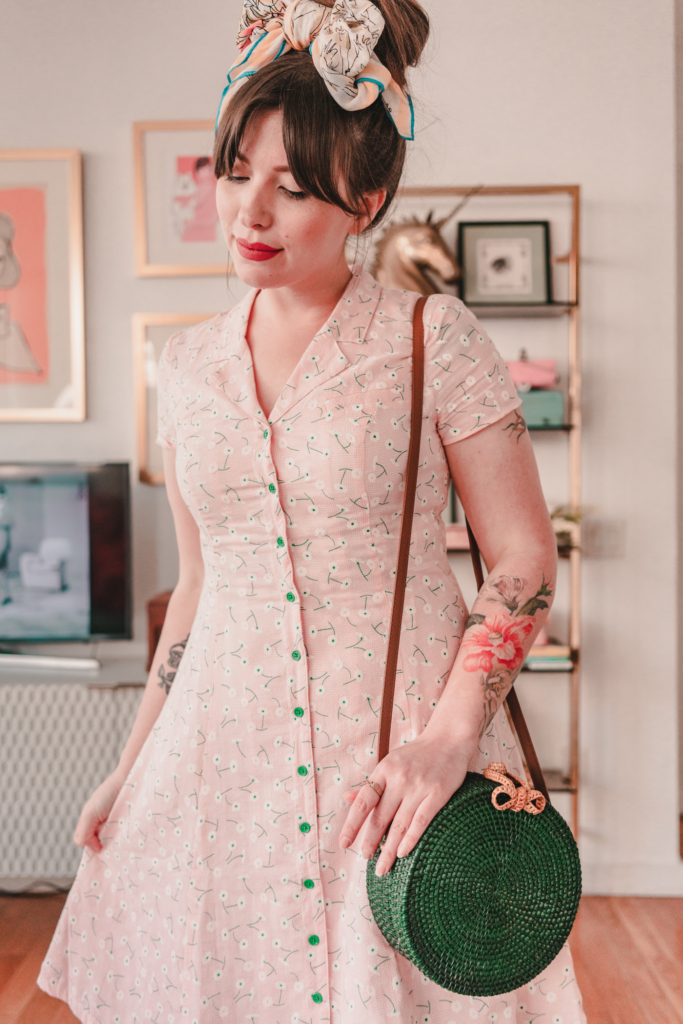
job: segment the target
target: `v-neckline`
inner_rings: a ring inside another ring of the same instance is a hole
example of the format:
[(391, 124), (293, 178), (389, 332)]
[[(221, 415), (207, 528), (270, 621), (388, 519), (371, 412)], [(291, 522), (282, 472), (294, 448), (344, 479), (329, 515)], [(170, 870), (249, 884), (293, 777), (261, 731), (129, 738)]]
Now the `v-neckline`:
[[(247, 327), (259, 289), (252, 288), (230, 312), (225, 334), (210, 377), (211, 383), (240, 410), (241, 415), (248, 415), (265, 427), (290, 419), (290, 410), (309, 394), (318, 389), (324, 394), (334, 394), (337, 383), (333, 380), (353, 361), (361, 356), (355, 354), (358, 346), (367, 345), (366, 335), (378, 312), (383, 289), (362, 266), (355, 264), (351, 269), (352, 277), (334, 309), (301, 356), (267, 417), (261, 408), (256, 388), (251, 350), (247, 342)], [(299, 413), (294, 408), (291, 418)]]
[[(255, 288), (251, 296), (240, 335), (240, 340), (250, 358), (253, 389), (257, 405), (270, 424), (282, 414), (287, 409), (287, 401), (284, 397), (290, 387), (296, 391), (296, 378), (301, 376), (301, 369), (311, 350), (315, 345), (322, 334), (326, 333), (331, 334), (329, 326), (331, 322), (335, 321), (335, 314), (353, 286), (357, 286), (359, 278), (355, 265), (350, 271), (350, 278), (338, 300), (325, 321), (311, 339), (299, 358), (279, 394), (269, 413), (263, 408), (258, 392), (254, 358), (248, 339), (249, 327), (257, 297), (263, 289)], [(335, 355), (338, 362), (342, 359), (348, 362), (335, 343)], [(280, 411), (279, 407), (284, 404), (285, 408)], [(317, 368), (322, 371), (322, 366)]]

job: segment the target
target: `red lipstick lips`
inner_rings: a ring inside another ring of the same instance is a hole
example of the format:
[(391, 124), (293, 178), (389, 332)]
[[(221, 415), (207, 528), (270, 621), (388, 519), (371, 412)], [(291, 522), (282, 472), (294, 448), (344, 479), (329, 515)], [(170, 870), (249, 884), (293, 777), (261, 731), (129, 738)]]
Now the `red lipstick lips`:
[(283, 248), (274, 248), (262, 243), (249, 243), (241, 238), (236, 238), (237, 249), (244, 258), (254, 261), (262, 261), (270, 259), (279, 254)]

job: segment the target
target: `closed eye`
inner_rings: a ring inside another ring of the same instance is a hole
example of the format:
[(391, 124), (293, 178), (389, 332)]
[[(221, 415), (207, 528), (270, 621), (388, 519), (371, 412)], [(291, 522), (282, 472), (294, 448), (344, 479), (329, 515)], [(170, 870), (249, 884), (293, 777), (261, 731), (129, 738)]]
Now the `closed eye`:
[(308, 195), (306, 192), (300, 191), (293, 191), (288, 189), (283, 186), (279, 186), (285, 194), (293, 199), (298, 201), (306, 199)]

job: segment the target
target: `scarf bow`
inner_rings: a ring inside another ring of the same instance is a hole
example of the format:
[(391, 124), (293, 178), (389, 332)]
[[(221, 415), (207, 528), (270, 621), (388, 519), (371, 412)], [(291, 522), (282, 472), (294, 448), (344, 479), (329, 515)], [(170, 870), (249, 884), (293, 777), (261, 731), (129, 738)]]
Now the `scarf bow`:
[(237, 44), (241, 51), (228, 73), (228, 83), (222, 95), (216, 128), (225, 109), (241, 84), (257, 71), (291, 49), (308, 49), (318, 71), (334, 99), (346, 110), (355, 111), (369, 107), (381, 95), (385, 108), (400, 135), (407, 140), (414, 139), (414, 113), (410, 96), (399, 87), (388, 70), (374, 55), (374, 49), (385, 25), (381, 11), (369, 0), (336, 0), (331, 9), (313, 0), (246, 0), (240, 22)]

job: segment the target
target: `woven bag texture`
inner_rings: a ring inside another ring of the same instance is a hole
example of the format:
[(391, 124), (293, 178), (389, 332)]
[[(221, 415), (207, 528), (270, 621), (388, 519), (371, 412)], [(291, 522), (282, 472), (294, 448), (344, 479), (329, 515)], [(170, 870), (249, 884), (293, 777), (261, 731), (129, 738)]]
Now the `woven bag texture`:
[(443, 988), (459, 994), (484, 997), (507, 993), (531, 981), (551, 963), (570, 934), (581, 896), (581, 869), (577, 845), (565, 820), (549, 803), (541, 814), (496, 810), (490, 802), (495, 783), (469, 771), (462, 786), (436, 815), (411, 853), (396, 860), (389, 873), (377, 878), (374, 870), (381, 849), (367, 864), (367, 894), (375, 921), (388, 943)]

